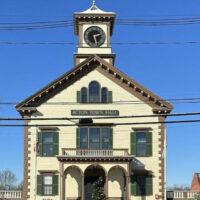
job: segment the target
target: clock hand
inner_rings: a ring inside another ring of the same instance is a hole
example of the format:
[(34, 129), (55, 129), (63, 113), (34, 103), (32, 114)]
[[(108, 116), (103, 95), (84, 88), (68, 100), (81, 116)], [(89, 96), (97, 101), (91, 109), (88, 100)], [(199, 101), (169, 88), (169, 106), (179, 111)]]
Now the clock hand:
[(94, 40), (96, 45), (97, 45), (96, 35), (93, 35)]
[(97, 46), (97, 37), (101, 35), (102, 34), (95, 34), (94, 36), (93, 34), (94, 41), (95, 39), (95, 43)]

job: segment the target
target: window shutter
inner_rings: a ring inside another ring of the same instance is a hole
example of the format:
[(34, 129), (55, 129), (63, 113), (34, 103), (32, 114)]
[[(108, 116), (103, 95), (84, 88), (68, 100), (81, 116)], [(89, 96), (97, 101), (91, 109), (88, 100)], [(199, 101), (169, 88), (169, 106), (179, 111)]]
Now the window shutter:
[(131, 155), (136, 155), (136, 133), (135, 132), (131, 132)]
[(52, 176), (53, 180), (53, 195), (58, 195), (58, 175), (54, 175)]
[(80, 148), (80, 128), (77, 128), (76, 131), (76, 147), (79, 148)]
[(42, 188), (43, 176), (41, 175), (37, 175), (37, 195), (42, 195)]
[(137, 176), (135, 175), (131, 175), (130, 180), (131, 178), (131, 195), (137, 196), (136, 195), (138, 194), (136, 193), (137, 187)]
[(152, 175), (147, 175), (146, 178), (146, 196), (154, 195), (153, 194), (153, 179)]
[(59, 155), (59, 135), (56, 131), (54, 134), (53, 132), (53, 154), (54, 156)]
[(108, 91), (107, 100), (108, 103), (113, 103), (113, 96), (112, 91)]
[(81, 103), (81, 92), (79, 91), (77, 91), (77, 103)]
[(42, 146), (42, 132), (40, 132), (38, 133), (39, 145), (39, 156), (42, 156), (42, 151), (43, 153)]
[(109, 149), (113, 149), (113, 128), (110, 128), (109, 131)]
[(147, 155), (146, 153), (147, 156), (152, 156), (152, 132), (147, 132), (146, 135), (146, 146), (147, 144), (146, 149), (147, 153), (146, 151)]

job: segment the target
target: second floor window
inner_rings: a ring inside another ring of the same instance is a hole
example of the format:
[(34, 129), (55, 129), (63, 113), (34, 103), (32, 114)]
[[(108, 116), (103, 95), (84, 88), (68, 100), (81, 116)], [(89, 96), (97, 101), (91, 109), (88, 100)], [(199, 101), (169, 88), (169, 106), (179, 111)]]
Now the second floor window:
[(78, 128), (80, 136), (77, 136), (77, 138), (80, 138), (80, 144), (78, 144), (79, 148), (82, 149), (112, 149), (112, 143), (113, 138), (112, 134), (112, 128), (101, 128), (92, 127), (88, 128)]
[(43, 133), (42, 138), (43, 143), (42, 146), (43, 144), (42, 150), (43, 156), (52, 156), (53, 154), (53, 133)]
[(131, 146), (130, 152), (131, 150), (131, 155), (137, 156), (140, 157), (149, 157), (153, 155), (153, 149), (152, 136), (152, 132), (146, 131), (148, 132), (138, 131), (136, 132), (131, 132), (130, 143), (130, 148)]
[(137, 132), (139, 133), (136, 133), (136, 155), (139, 156), (146, 156), (146, 133), (141, 132)]
[(39, 132), (38, 135), (39, 147), (38, 152), (38, 156), (45, 157), (51, 157), (55, 156), (59, 154), (59, 133), (57, 132)]

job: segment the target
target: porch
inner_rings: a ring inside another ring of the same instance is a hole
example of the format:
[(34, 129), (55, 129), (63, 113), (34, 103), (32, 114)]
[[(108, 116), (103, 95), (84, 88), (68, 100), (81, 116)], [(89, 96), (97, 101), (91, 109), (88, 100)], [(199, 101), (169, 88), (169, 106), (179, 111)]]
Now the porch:
[(98, 180), (99, 176), (103, 178), (103, 183), (102, 187), (106, 196), (110, 200), (125, 200), (129, 199), (129, 186), (130, 172), (129, 167), (130, 163), (134, 158), (134, 156), (128, 154), (128, 149), (105, 149), (107, 150), (99, 149), (91, 149), (93, 150), (85, 149), (62, 149), (62, 155), (56, 157), (60, 162), (62, 171), (61, 178), (61, 192), (63, 200), (91, 200), (94, 184)]
[(62, 182), (62, 189), (63, 187), (62, 198), (64, 200), (92, 200), (92, 196), (94, 187), (94, 183), (100, 178), (98, 177), (102, 177), (103, 179), (102, 187), (106, 196), (107, 196), (109, 200), (126, 200), (128, 199), (129, 191), (128, 184), (129, 186), (129, 177), (127, 172), (123, 167), (117, 166), (111, 167), (109, 171), (107, 173), (107, 171), (103, 166), (99, 165), (89, 165), (84, 171), (80, 168), (74, 165), (69, 167), (64, 170), (64, 174)]

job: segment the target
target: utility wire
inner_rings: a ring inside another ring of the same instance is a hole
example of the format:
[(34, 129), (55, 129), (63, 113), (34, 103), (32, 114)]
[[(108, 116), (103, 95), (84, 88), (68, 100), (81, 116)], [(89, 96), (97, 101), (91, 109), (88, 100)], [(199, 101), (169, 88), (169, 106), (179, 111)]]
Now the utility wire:
[[(189, 113), (181, 113), (163, 114), (145, 115), (139, 115), (121, 116), (117, 116), (99, 117), (92, 117), (90, 116), (84, 118), (88, 119), (86, 118), (99, 119), (115, 119), (138, 118), (158, 117), (170, 117), (187, 116), (193, 116), (200, 115), (200, 112), (193, 112)], [(76, 120), (85, 119), (83, 118), (77, 117), (73, 117), (67, 118), (69, 117), (65, 117), (61, 118), (0, 118), (0, 121), (30, 121), (28, 120), (39, 121), (56, 120)]]
[[(197, 98), (175, 98), (163, 99), (159, 100), (159, 102), (163, 102), (167, 101), (175, 103), (200, 103), (200, 97), (195, 97)], [(113, 103), (130, 103), (141, 104), (139, 103), (144, 104), (146, 102), (153, 102), (150, 100), (146, 100), (142, 101), (136, 100), (128, 101), (130, 100), (124, 101), (125, 100), (121, 100), (119, 101), (113, 101)], [(63, 101), (65, 102), (55, 102), (43, 103), (43, 105), (59, 105), (74, 104), (78, 104), (75, 102)], [(21, 102), (0, 102), (0, 105), (15, 105)], [(38, 106), (38, 104), (36, 103), (30, 103), (27, 105), (32, 106)], [(71, 98), (64, 98), (67, 99), (73, 99)]]
[[(200, 17), (195, 17), (197, 18), (186, 18), (166, 19), (116, 19), (115, 22), (116, 25), (135, 26), (174, 26), (200, 24)], [(70, 27), (74, 25), (74, 24), (73, 20), (62, 20), (58, 21), (48, 21), (28, 22), (0, 22), (0, 31), (6, 31), (10, 30), (11, 31), (24, 30), (43, 29), (57, 28), (64, 27)], [(14, 26), (9, 26), (11, 25), (16, 25)]]
[[(173, 41), (165, 42), (162, 41), (158, 42), (112, 42), (108, 44), (115, 45), (135, 45), (133, 46), (140, 45), (200, 45), (200, 41)], [(80, 43), (72, 42), (32, 42), (18, 41), (20, 42), (12, 41), (0, 41), (0, 45), (47, 45), (55, 45), (59, 46), (68, 45), (81, 45)], [(85, 44), (87, 43), (83, 43), (81, 44)]]
[[(114, 123), (110, 124), (113, 126), (117, 126), (134, 125), (141, 125), (163, 124), (168, 124), (185, 123), (200, 123), (200, 119), (198, 120), (190, 120), (174, 121), (157, 122), (146, 122), (126, 123)], [(48, 127), (70, 127), (79, 126), (80, 124), (0, 124), (0, 127)], [(83, 126), (90, 126), (93, 124), (81, 124), (82, 127)], [(105, 124), (98, 124), (98, 126), (105, 126)]]

